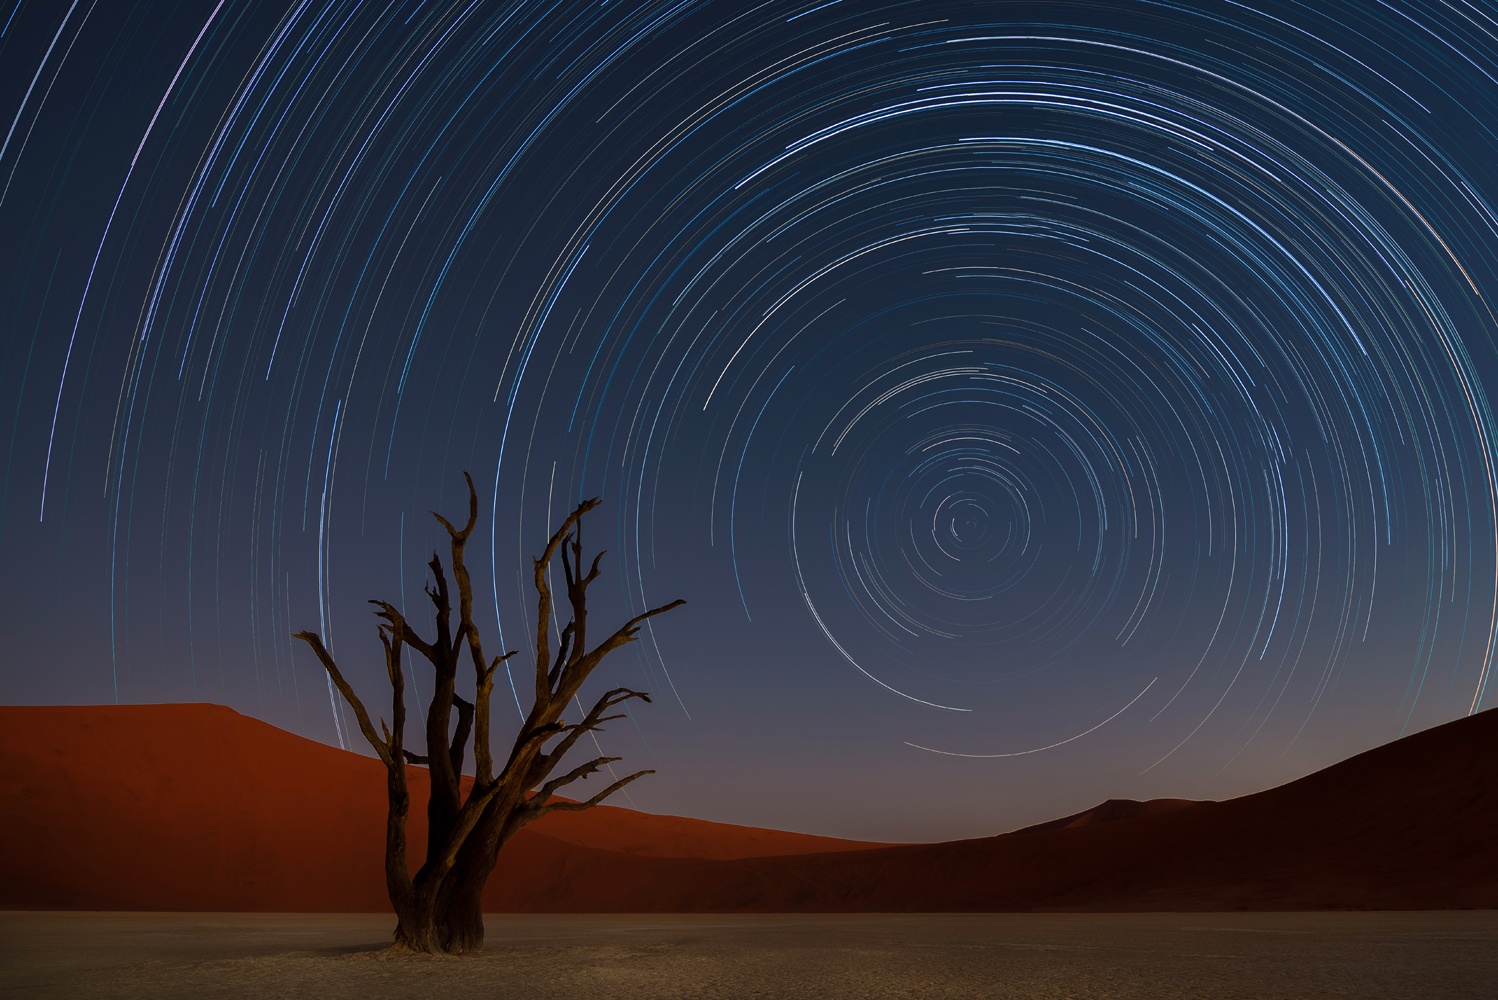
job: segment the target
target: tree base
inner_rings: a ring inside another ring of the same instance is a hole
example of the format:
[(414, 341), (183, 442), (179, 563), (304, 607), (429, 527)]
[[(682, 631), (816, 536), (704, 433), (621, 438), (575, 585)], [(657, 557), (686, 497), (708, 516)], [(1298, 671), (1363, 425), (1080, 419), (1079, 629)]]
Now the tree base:
[(479, 902), (476, 897), (471, 903), (452, 901), (445, 912), (424, 912), (401, 914), (394, 932), (393, 948), (428, 955), (457, 956), (483, 952), (484, 926)]

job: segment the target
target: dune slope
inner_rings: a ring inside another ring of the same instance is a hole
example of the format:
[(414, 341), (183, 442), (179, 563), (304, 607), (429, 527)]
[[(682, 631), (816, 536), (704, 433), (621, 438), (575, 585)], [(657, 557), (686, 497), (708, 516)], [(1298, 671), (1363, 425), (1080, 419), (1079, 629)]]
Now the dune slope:
[[(365, 911), (389, 909), (383, 882), (384, 768), (377, 760), (310, 741), (214, 704), (0, 708), (0, 907), (119, 909)], [(506, 849), (507, 858), (522, 870), (566, 855), (574, 845), (587, 845), (619, 858), (666, 855), (700, 859), (725, 859), (858, 849), (873, 845), (603, 807), (583, 813), (553, 813), (524, 830)], [(426, 771), (410, 767), (412, 859), (425, 850)]]

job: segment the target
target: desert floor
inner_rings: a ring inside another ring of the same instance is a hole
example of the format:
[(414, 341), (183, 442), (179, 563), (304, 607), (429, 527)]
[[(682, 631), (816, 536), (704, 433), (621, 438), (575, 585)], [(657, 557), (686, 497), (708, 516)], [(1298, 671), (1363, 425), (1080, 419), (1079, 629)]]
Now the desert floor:
[(463, 959), (420, 958), (384, 952), (393, 917), (333, 914), (0, 913), (0, 994), (9, 997), (141, 997), (492, 998), (905, 997), (938, 998), (1318, 997), (1393, 998), (1489, 997), (1498, 976), (1498, 911), (1424, 913), (670, 916), (488, 916), (486, 953)]

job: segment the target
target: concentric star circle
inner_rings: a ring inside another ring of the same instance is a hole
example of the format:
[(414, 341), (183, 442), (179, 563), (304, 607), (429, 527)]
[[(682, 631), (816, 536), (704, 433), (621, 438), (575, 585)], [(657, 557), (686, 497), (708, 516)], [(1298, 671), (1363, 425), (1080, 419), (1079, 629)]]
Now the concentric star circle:
[[(625, 669), (673, 706), (670, 735), (706, 716), (753, 733), (774, 727), (750, 702), (816, 703), (839, 744), (998, 759), (1060, 748), (1213, 777), (1233, 761), (1278, 760), (1307, 733), (1344, 748), (1493, 705), (1498, 610), (1498, 433), (1488, 395), (1498, 373), (1491, 291), (1498, 283), (1498, 20), (1478, 4), (808, 2), (300, 3), (281, 8), (191, 2), (176, 12), (20, 2), (4, 24), (0, 170), (1, 271), (10, 448), (2, 545), (23, 565), (87, 566), (94, 697), (215, 697), (346, 737), (336, 698), (288, 637), (312, 622), (340, 650), (357, 648), (371, 595), (414, 605), (434, 534), (425, 512), (452, 509), (466, 468), (484, 485), (484, 628), (511, 649), (533, 641), (529, 559), (563, 513), (585, 495), (606, 499), (589, 540), (609, 550), (611, 596), (623, 614), (687, 593), (692, 624), (651, 623)], [(9, 573), (6, 595), (60, 632), (62, 619)]]

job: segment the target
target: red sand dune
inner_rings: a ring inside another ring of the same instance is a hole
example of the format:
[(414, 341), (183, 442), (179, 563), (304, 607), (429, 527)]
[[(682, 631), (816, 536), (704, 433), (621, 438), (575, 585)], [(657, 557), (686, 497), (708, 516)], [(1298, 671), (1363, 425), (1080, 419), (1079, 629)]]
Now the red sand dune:
[[(1284, 786), (1226, 802), (1112, 800), (1084, 813), (998, 837), (931, 845), (875, 846), (600, 807), (590, 812), (554, 814), (523, 832), (505, 851), (485, 894), (490, 909), (566, 912), (1157, 910), (1498, 907), (1498, 712), (1490, 711), (1399, 740)], [(44, 908), (387, 911), (380, 873), (384, 780), (379, 762), (305, 740), (215, 705), (0, 709), (0, 907)], [(413, 794), (425, 774), (413, 769)]]
[[(337, 911), (387, 910), (383, 880), (384, 768), (377, 760), (301, 738), (220, 705), (177, 705), (57, 707), (0, 707), (0, 907)], [(604, 806), (581, 813), (556, 812), (529, 826), (505, 849), (513, 868), (524, 870), (567, 856), (575, 844), (602, 848), (614, 857), (657, 856), (724, 859), (861, 849), (876, 845), (713, 823)], [(411, 858), (419, 858), (425, 848), (426, 770), (409, 768), (412, 795)], [(494, 875), (489, 886), (497, 891), (502, 874)], [(496, 907), (505, 896), (491, 891)]]

